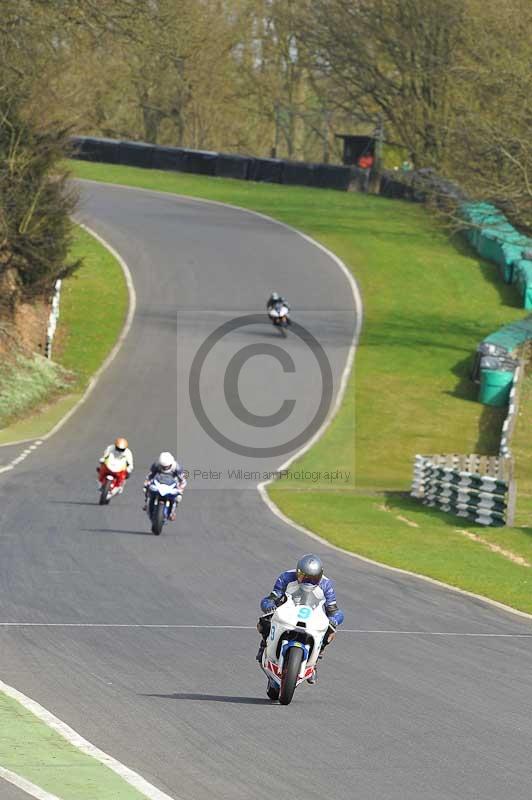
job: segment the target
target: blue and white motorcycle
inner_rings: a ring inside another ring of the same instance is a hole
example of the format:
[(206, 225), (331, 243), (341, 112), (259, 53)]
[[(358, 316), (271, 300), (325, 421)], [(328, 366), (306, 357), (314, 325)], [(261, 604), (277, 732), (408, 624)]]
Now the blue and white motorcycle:
[(172, 510), (177, 507), (182, 498), (182, 494), (179, 489), (176, 478), (171, 475), (167, 475), (163, 473), (159, 473), (151, 481), (148, 488), (148, 501), (147, 512), (151, 522), (151, 530), (154, 535), (160, 535), (165, 522), (171, 519)]
[(270, 700), (277, 700), (284, 705), (288, 705), (292, 700), (296, 687), (313, 676), (323, 640), (329, 630), (329, 619), (325, 611), (325, 597), (321, 587), (308, 584), (294, 584), (287, 587), (285, 602), (277, 607), (271, 618), (271, 626), (267, 644), (262, 656), (261, 667), (268, 679), (267, 693)]

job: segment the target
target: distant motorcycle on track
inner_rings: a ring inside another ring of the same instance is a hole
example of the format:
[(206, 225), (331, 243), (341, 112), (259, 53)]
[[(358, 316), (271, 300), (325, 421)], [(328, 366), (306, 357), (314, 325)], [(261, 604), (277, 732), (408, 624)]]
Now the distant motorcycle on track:
[(286, 331), (290, 323), (290, 314), (288, 306), (280, 301), (268, 310), (268, 315), (274, 327), (277, 327), (280, 331), (283, 338), (287, 335)]
[(182, 498), (182, 494), (178, 487), (177, 479), (171, 475), (162, 473), (158, 473), (149, 484), (148, 491), (149, 496), (147, 508), (147, 512), (151, 522), (151, 530), (154, 535), (160, 535), (165, 523), (172, 519), (172, 513), (174, 514), (173, 519), (175, 519), (175, 510)]

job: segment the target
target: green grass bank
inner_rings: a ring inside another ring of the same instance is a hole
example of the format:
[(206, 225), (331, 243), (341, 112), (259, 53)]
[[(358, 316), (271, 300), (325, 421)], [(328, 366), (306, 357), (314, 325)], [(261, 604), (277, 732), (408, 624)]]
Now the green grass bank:
[(130, 786), (117, 774), (95, 759), (79, 750), (14, 699), (0, 692), (0, 765), (63, 800), (140, 800), (146, 796)]
[(3, 419), (12, 423), (0, 430), (0, 444), (43, 436), (76, 404), (86, 387), (88, 381), (104, 360), (117, 340), (125, 320), (128, 306), (128, 292), (121, 266), (107, 249), (84, 229), (76, 225), (71, 257), (83, 259), (83, 266), (62, 284), (59, 321), (53, 345), (53, 362), (37, 356), (32, 360), (19, 361), (9, 375), (3, 377), (0, 392), (0, 427)]
[(349, 480), (334, 483), (284, 479), (270, 487), (270, 495), (286, 515), (339, 546), (384, 563), (418, 572), (532, 613), (532, 527), (528, 527), (531, 471), (528, 446), (519, 449), (517, 466), (521, 489), (516, 528), (488, 529), (422, 507), (408, 497), (414, 453), (449, 452), (496, 453), (503, 414), (475, 402), (477, 390), (468, 377), (476, 344), (506, 322), (523, 317), (515, 290), (499, 282), (495, 265), (484, 262), (459, 239), (452, 241), (422, 206), (371, 196), (252, 183), (73, 161), (71, 170), (79, 177), (221, 201), (262, 212), (304, 231), (334, 251), (352, 271), (361, 289), (365, 317), (360, 345), (342, 408), (323, 438), (292, 469), (350, 472)]

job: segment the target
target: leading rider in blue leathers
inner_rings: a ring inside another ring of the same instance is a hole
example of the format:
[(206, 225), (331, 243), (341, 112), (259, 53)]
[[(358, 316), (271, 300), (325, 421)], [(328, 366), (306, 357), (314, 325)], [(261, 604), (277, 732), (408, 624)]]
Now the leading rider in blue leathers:
[[(260, 605), (264, 615), (260, 617), (257, 628), (263, 637), (257, 655), (257, 659), (260, 663), (265, 648), (271, 625), (271, 617), (277, 606), (281, 604), (287, 589), (291, 583), (305, 583), (320, 587), (325, 597), (325, 610), (328, 617), (330, 628), (322, 643), (321, 651), (334, 639), (336, 629), (344, 620), (344, 612), (338, 608), (335, 590), (332, 580), (323, 574), (323, 567), (319, 558), (312, 554), (301, 557), (295, 570), (288, 570), (279, 575), (270, 594), (263, 598)], [(313, 684), (317, 679), (317, 673), (308, 681)]]

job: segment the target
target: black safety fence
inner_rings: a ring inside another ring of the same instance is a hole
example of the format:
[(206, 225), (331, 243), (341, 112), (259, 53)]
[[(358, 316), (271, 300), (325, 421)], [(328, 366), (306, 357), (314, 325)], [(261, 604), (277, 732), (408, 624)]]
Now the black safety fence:
[(181, 148), (166, 146), (156, 146), (153, 151), (152, 168), (165, 171), (185, 171), (185, 151)]
[(120, 164), (148, 168), (152, 168), (153, 158), (154, 146), (146, 143), (126, 141), (120, 141), (119, 146), (119, 152)]
[(270, 183), (282, 183), (284, 162), (280, 159), (264, 158), (251, 158), (248, 175), (248, 179), (254, 181)]
[(284, 163), (283, 176), (283, 184), (289, 185), (310, 186), (314, 186), (314, 164), (305, 162), (285, 161)]
[(295, 185), (344, 191), (351, 190), (366, 192), (371, 189), (386, 197), (422, 202), (434, 199), (437, 203), (456, 202), (461, 203), (467, 199), (459, 187), (450, 181), (440, 177), (431, 169), (412, 170), (408, 172), (384, 171), (376, 187), (374, 181), (378, 179), (371, 170), (354, 166), (304, 162), (272, 158), (265, 158), (230, 154), (130, 141), (119, 141), (101, 137), (78, 136), (71, 139), (74, 158), (97, 162), (110, 163), (236, 179), (288, 185)]
[(73, 157), (89, 161), (119, 164), (120, 160), (119, 150), (120, 142), (112, 139), (87, 137), (74, 137), (70, 140), (73, 147)]
[(215, 173), (217, 177), (231, 178), (236, 179), (247, 180), (248, 178), (251, 159), (247, 157), (236, 155), (219, 153), (217, 156)]
[(270, 158), (262, 158), (167, 146), (152, 145), (147, 143), (130, 141), (120, 141), (103, 138), (78, 136), (71, 139), (72, 157), (83, 160), (157, 169), (167, 171), (177, 171), (212, 176), (279, 184), (305, 186), (345, 191), (351, 188), (367, 192), (368, 173), (355, 167), (293, 161)]
[(313, 186), (321, 188), (331, 188), (346, 191), (349, 187), (351, 181), (352, 173), (351, 167), (346, 166), (341, 166), (322, 164), (315, 164)]
[(192, 150), (186, 149), (184, 153), (185, 172), (210, 176), (215, 176), (218, 156), (218, 153), (209, 151)]

